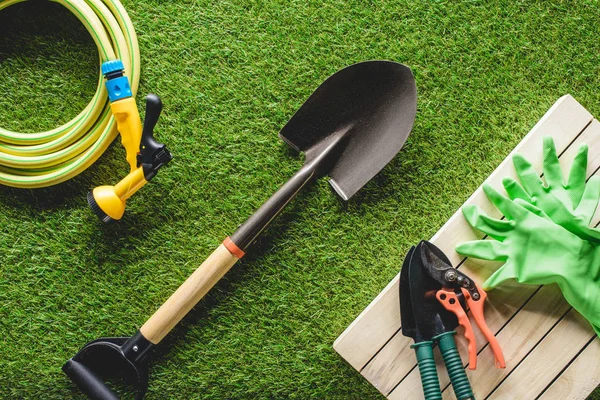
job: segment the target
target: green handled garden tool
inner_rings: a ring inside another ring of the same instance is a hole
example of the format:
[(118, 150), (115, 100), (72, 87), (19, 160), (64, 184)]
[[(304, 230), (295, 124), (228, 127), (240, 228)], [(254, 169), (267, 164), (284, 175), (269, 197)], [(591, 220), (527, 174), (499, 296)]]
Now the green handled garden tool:
[(99, 339), (88, 344), (63, 366), (63, 370), (89, 397), (97, 399), (113, 399), (118, 398), (101, 378), (106, 374), (128, 377), (137, 390), (138, 399), (144, 396), (147, 386), (147, 374), (146, 357), (150, 349), (159, 343), (190, 310), (244, 254), (257, 237), (307, 183), (321, 176), (329, 175), (332, 188), (342, 199), (347, 200), (372, 178), (398, 153), (411, 131), (416, 112), (416, 88), (414, 78), (409, 68), (401, 64), (384, 61), (370, 61), (350, 66), (329, 77), (308, 99), (280, 132), (280, 137), (293, 148), (305, 154), (304, 166), (233, 233), (226, 239), (132, 337)]
[(411, 347), (415, 349), (425, 400), (441, 400), (442, 396), (434, 357), (433, 348), (437, 343), (441, 352), (456, 395), (458, 400), (475, 399), (453, 337), (457, 333), (453, 330), (459, 325), (457, 317), (452, 313), (444, 309), (440, 302), (436, 298), (435, 294), (440, 288), (440, 284), (428, 274), (424, 265), (430, 252), (448, 264), (451, 264), (444, 253), (436, 247), (422, 240), (416, 247), (412, 247), (403, 263), (400, 276), (400, 295), (401, 327), (403, 335), (412, 338), (415, 342)]

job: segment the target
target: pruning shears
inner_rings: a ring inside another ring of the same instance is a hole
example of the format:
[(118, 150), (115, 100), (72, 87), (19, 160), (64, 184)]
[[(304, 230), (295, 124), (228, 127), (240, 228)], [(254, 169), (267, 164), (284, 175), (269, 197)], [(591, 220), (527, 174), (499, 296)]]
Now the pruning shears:
[(403, 335), (413, 338), (416, 343), (410, 347), (415, 348), (424, 394), (426, 400), (442, 399), (441, 391), (437, 374), (433, 351), (435, 345), (439, 346), (456, 396), (460, 400), (475, 399), (454, 339), (455, 329), (460, 323), (465, 329), (465, 335), (469, 342), (469, 368), (475, 369), (477, 355), (473, 330), (466, 313), (467, 306), (471, 307), (478, 325), (489, 342), (496, 358), (496, 367), (505, 368), (503, 355), (495, 337), (488, 327), (483, 317), (483, 306), (486, 296), (485, 292), (470, 278), (453, 268), (447, 257), (439, 248), (428, 242), (422, 240), (416, 247), (412, 247), (404, 261), (400, 276), (400, 302), (402, 331)]
[[(495, 364), (497, 368), (505, 368), (506, 365), (503, 354), (497, 339), (486, 323), (484, 316), (484, 305), (488, 295), (475, 281), (440, 258), (433, 251), (425, 251), (421, 253), (425, 258), (423, 265), (430, 276), (442, 286), (435, 294), (437, 299), (445, 309), (456, 315), (459, 323), (465, 330), (464, 335), (468, 342), (469, 362), (469, 369), (474, 370), (477, 365), (477, 350), (473, 328), (466, 314), (466, 309), (469, 309), (478, 327), (488, 341), (495, 358)], [(424, 242), (426, 247), (432, 247), (432, 243)]]

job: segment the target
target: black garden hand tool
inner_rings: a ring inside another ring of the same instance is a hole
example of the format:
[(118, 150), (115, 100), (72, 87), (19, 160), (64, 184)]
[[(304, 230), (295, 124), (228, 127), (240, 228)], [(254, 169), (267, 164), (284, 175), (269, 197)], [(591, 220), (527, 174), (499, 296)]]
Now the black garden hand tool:
[(439, 283), (428, 274), (424, 265), (427, 261), (426, 257), (427, 251), (431, 251), (437, 256), (449, 264), (448, 258), (437, 248), (428, 248), (422, 240), (416, 247), (411, 248), (403, 264), (400, 276), (400, 303), (402, 332), (404, 336), (411, 337), (415, 342), (411, 347), (415, 349), (425, 400), (441, 400), (442, 396), (433, 351), (434, 345), (438, 345), (442, 354), (456, 396), (459, 400), (474, 399), (473, 393), (465, 371), (453, 337), (457, 333), (453, 330), (459, 325), (455, 315), (445, 310), (435, 297), (435, 293), (439, 288)]
[(473, 328), (466, 314), (466, 307), (469, 308), (479, 328), (489, 343), (495, 358), (495, 366), (504, 369), (506, 365), (502, 351), (496, 338), (484, 319), (484, 304), (488, 294), (474, 281), (465, 274), (454, 268), (448, 261), (447, 257), (438, 257), (442, 251), (429, 242), (423, 242), (422, 250), (423, 264), (427, 272), (438, 284), (438, 289), (434, 295), (445, 309), (455, 314), (459, 323), (465, 329), (464, 336), (468, 341), (469, 363), (469, 369), (476, 370), (477, 362), (477, 350)]
[(324, 175), (329, 175), (332, 188), (342, 199), (347, 200), (384, 167), (400, 150), (411, 130), (416, 112), (416, 90), (414, 78), (409, 68), (398, 63), (383, 61), (370, 61), (350, 66), (331, 76), (313, 93), (281, 131), (279, 136), (293, 148), (305, 153), (305, 162), (298, 172), (286, 183), (208, 257), (202, 264), (131, 338), (101, 339), (87, 345), (63, 366), (65, 373), (90, 397), (98, 399), (112, 399), (116, 398), (101, 378), (106, 371), (128, 376), (137, 389), (138, 398), (142, 398), (147, 386), (147, 376), (145, 358), (149, 350), (160, 341), (244, 254), (256, 238), (308, 182)]

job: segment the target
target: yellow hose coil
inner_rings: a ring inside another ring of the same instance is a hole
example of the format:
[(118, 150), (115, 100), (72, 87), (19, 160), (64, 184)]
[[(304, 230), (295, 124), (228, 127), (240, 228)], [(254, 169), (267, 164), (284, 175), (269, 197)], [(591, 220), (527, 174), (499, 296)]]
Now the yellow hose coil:
[[(104, 84), (103, 76), (99, 70), (98, 87), (91, 101), (75, 118), (61, 126), (46, 132), (30, 133), (19, 133), (0, 128), (0, 184), (20, 188), (36, 188), (54, 185), (67, 180), (81, 173), (95, 162), (117, 136), (116, 122), (109, 108), (107, 91)], [(140, 57), (137, 39), (133, 25), (122, 4), (117, 0), (51, 0), (66, 7), (83, 23), (97, 45), (100, 58), (100, 65), (107, 60), (121, 59), (125, 67), (125, 73), (129, 79), (133, 96), (138, 92), (140, 71)], [(0, 0), (0, 11), (5, 8), (26, 0)]]

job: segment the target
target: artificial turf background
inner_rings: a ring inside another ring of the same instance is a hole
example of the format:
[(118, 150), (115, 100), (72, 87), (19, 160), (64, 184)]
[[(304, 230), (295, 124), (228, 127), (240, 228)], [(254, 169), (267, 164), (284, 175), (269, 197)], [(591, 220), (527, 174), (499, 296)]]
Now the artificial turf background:
[[(433, 235), (563, 93), (570, 93), (596, 116), (600, 115), (600, 7), (594, 2), (506, 2), (224, 1), (129, 1), (124, 2), (138, 33), (142, 57), (142, 75), (138, 103), (142, 110), (144, 95), (151, 91), (163, 97), (164, 111), (155, 130), (175, 155), (175, 160), (129, 202), (122, 222), (102, 226), (86, 205), (85, 193), (94, 186), (114, 183), (128, 172), (122, 147), (117, 142), (87, 172), (57, 187), (31, 191), (0, 188), (0, 396), (7, 398), (65, 398), (81, 396), (59, 369), (85, 342), (103, 336), (130, 336), (194, 269), (240, 223), (303, 163), (275, 135), (313, 90), (329, 75), (351, 63), (371, 59), (390, 59), (410, 65), (416, 77), (419, 94), (418, 113), (413, 132), (400, 155), (347, 204), (335, 198), (324, 179), (299, 196), (254, 248), (160, 345), (152, 358), (149, 398), (378, 398), (377, 392), (333, 351), (332, 342), (398, 271), (408, 246)], [(77, 19), (58, 4), (29, 1), (0, 12), (0, 126), (21, 131), (50, 129), (76, 116), (93, 94), (99, 70), (95, 45)], [(599, 389), (590, 398), (600, 399)]]

